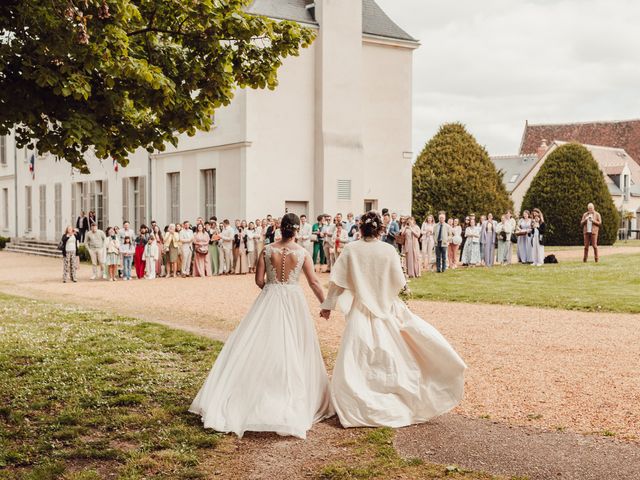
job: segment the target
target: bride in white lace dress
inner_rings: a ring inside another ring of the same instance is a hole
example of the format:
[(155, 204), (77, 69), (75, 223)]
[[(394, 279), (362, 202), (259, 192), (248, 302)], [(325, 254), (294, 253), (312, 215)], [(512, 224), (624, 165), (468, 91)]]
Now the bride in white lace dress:
[(234, 432), (241, 438), (246, 431), (266, 431), (303, 438), (314, 423), (333, 415), (329, 390), (329, 383), (313, 321), (302, 289), (299, 284), (300, 273), (304, 273), (311, 288), (320, 302), (324, 302), (324, 293), (314, 272), (313, 262), (306, 250), (295, 243), (295, 235), (301, 222), (295, 214), (286, 214), (281, 221), (282, 240), (266, 246), (259, 258), (256, 274), (256, 284), (263, 289), (252, 307), (226, 342), (206, 380), (188, 411), (201, 416), (205, 428), (211, 428), (221, 432)]

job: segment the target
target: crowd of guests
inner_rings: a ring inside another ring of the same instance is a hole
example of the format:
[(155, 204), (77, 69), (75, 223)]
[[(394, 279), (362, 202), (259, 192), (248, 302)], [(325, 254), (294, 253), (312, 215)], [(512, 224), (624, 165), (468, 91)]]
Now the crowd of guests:
[(513, 245), (517, 246), (517, 258), (520, 263), (541, 266), (544, 262), (544, 235), (546, 226), (542, 212), (535, 208), (532, 212), (524, 211), (520, 219), (514, 218), (510, 210), (501, 216), (498, 222), (491, 212), (478, 218), (473, 213), (463, 219), (447, 217), (445, 212), (439, 212), (436, 216), (429, 214), (419, 227), (414, 217), (399, 217), (393, 213), (384, 212), (383, 220), (387, 227), (387, 235), (382, 239), (395, 245), (402, 255), (407, 275), (411, 278), (419, 277), (424, 272), (434, 271), (440, 273), (449, 268), (484, 266), (491, 267), (495, 264), (508, 265), (513, 261)]
[[(76, 228), (68, 227), (59, 245), (64, 257), (63, 281), (76, 281), (79, 245), (84, 243), (89, 253), (93, 270), (92, 279), (123, 280), (164, 277), (200, 277), (220, 275), (242, 275), (255, 272), (259, 253), (265, 245), (280, 240), (279, 219), (271, 216), (253, 221), (208, 219), (198, 218), (193, 226), (187, 221), (161, 227), (153, 220), (149, 226), (141, 225), (135, 232), (128, 222), (102, 230), (98, 229), (97, 223), (83, 213), (76, 222)], [(508, 211), (497, 222), (491, 213), (477, 217), (472, 213), (463, 219), (447, 218), (445, 212), (427, 216), (420, 227), (413, 216), (400, 216), (385, 209), (382, 216), (385, 230), (382, 240), (392, 245), (398, 250), (408, 277), (415, 278), (428, 271), (443, 272), (448, 268), (502, 265), (511, 264), (515, 244), (519, 263), (543, 265), (545, 222), (541, 210), (525, 211), (518, 220)], [(329, 272), (347, 243), (360, 239), (360, 217), (348, 212), (345, 218), (339, 213), (334, 216), (322, 213), (312, 225), (303, 214), (297, 240), (312, 256), (317, 271)]]

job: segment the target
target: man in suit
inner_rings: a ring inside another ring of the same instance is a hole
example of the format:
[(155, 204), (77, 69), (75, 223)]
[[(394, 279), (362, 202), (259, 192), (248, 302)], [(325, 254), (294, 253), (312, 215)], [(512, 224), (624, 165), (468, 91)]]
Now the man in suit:
[(89, 228), (89, 220), (84, 211), (83, 210), (76, 220), (76, 228), (79, 234), (79, 239), (80, 243), (84, 243), (85, 236)]
[(582, 215), (581, 225), (583, 229), (584, 245), (584, 251), (583, 262), (587, 262), (590, 244), (593, 247), (595, 263), (599, 261), (598, 245), (598, 239), (599, 229), (602, 222), (600, 213), (596, 211), (593, 203), (588, 203), (588, 210)]
[(434, 237), (436, 257), (436, 264), (437, 272), (442, 274), (446, 269), (446, 263), (448, 246), (451, 227), (446, 222), (446, 215), (444, 211), (439, 211), (438, 222), (434, 228)]

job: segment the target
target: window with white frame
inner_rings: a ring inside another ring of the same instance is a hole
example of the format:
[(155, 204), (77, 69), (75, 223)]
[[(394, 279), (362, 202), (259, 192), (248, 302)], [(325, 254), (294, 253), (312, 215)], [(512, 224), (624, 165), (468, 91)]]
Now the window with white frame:
[(146, 177), (141, 176), (139, 177), (130, 177), (122, 179), (123, 185), (123, 194), (122, 198), (123, 204), (122, 221), (129, 221), (134, 229), (139, 229), (140, 226), (147, 223), (146, 213)]

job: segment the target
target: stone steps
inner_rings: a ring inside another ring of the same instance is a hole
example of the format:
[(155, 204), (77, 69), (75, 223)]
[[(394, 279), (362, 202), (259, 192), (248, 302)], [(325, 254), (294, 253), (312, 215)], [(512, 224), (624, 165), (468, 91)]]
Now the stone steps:
[(48, 242), (28, 239), (12, 239), (12, 241), (6, 244), (5, 250), (8, 252), (26, 254), (49, 257), (54, 257), (59, 258), (61, 254), (57, 247), (57, 243)]

